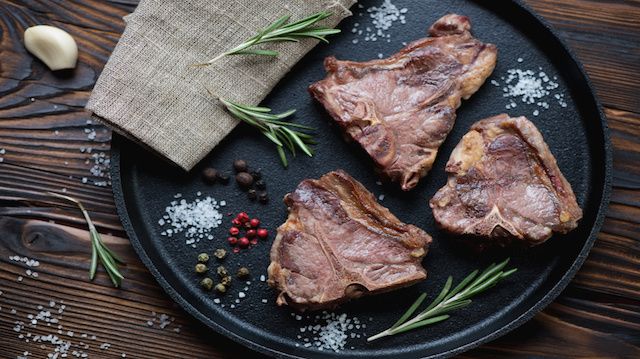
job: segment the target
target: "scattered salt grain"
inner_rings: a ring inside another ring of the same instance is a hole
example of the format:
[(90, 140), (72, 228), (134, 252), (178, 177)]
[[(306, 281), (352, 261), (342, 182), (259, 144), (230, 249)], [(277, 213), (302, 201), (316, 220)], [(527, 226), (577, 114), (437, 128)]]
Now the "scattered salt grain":
[[(568, 106), (564, 100), (564, 94), (560, 92), (556, 75), (552, 78), (547, 75), (540, 66), (537, 71), (529, 69), (526, 70), (515, 68), (507, 70), (506, 78), (501, 76), (502, 84), (494, 78), (489, 82), (496, 87), (502, 87), (503, 97), (509, 100), (504, 109), (514, 109), (519, 106), (516, 101), (518, 99), (525, 105), (534, 105), (538, 107), (533, 112), (533, 116), (538, 116), (541, 110), (546, 110), (550, 108), (547, 98), (553, 96), (561, 107)], [(521, 57), (518, 62), (524, 61)]]
[[(391, 34), (387, 33), (394, 23), (399, 21), (402, 25), (406, 23), (406, 19), (405, 15), (408, 11), (407, 7), (399, 9), (391, 0), (385, 0), (378, 6), (372, 6), (365, 9), (364, 6), (359, 6), (360, 11), (357, 16), (361, 17), (367, 14), (371, 20), (371, 23), (364, 26), (359, 23), (354, 23), (354, 27), (350, 31), (358, 36), (364, 35), (363, 40), (375, 42), (379, 39), (382, 40), (390, 41)], [(358, 38), (351, 40), (354, 44), (358, 43)]]
[(378, 197), (379, 202), (380, 201), (383, 201), (385, 197), (385, 196), (384, 194), (380, 194)]
[(265, 275), (261, 275), (260, 277), (260, 281), (263, 282), (265, 282), (266, 278), (265, 279)]

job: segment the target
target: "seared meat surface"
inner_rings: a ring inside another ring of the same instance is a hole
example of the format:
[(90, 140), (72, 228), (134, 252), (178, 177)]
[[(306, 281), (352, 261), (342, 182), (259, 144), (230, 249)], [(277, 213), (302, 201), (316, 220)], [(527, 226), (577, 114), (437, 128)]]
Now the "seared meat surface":
[(399, 181), (403, 190), (411, 190), (431, 168), (439, 147), (453, 127), (456, 115), (455, 110), (460, 106), (461, 98), (467, 99), (476, 92), (493, 70), (496, 64), (497, 50), (494, 45), (482, 43), (471, 35), (469, 18), (451, 13), (438, 20), (429, 30), (431, 36), (413, 42), (389, 58), (364, 62), (340, 61), (333, 57), (325, 59), (326, 78), (311, 85), (310, 92), (321, 103), (349, 137), (359, 143), (367, 152), (383, 175), (393, 181)]
[(402, 223), (387, 209), (378, 204), (372, 194), (362, 185), (343, 171), (339, 170), (327, 174), (316, 180), (307, 179), (301, 182), (295, 191), (285, 196), (284, 201), (290, 212), (286, 222), (280, 226), (271, 250), (271, 263), (268, 269), (268, 283), (280, 291), (277, 301), (278, 305), (289, 305), (299, 310), (311, 309), (332, 308), (342, 302), (368, 294), (383, 292), (411, 285), (426, 278), (426, 272), (420, 262), (427, 252), (432, 239), (426, 232), (412, 225)]
[(481, 246), (492, 244), (505, 245), (515, 240), (532, 246), (544, 243), (554, 232), (565, 233), (575, 228), (582, 214), (570, 185), (560, 171), (553, 156), (538, 129), (525, 117), (510, 118), (506, 113), (476, 122), (454, 150), (446, 166), (449, 177), (447, 184), (437, 192), (430, 202), (436, 222), (445, 229), (455, 234), (468, 234), (483, 237), (488, 241), (478, 241)]

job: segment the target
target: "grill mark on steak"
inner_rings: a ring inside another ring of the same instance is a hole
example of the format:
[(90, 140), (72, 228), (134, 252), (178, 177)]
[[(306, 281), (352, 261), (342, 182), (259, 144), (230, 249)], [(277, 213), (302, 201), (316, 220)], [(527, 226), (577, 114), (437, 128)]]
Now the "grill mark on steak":
[(277, 301), (278, 305), (289, 305), (300, 310), (311, 309), (332, 308), (343, 302), (363, 295), (383, 292), (411, 285), (426, 278), (426, 272), (420, 263), (427, 252), (432, 237), (415, 226), (403, 223), (388, 210), (376, 202), (375, 197), (358, 182), (343, 171), (339, 170), (327, 174), (316, 180), (307, 179), (301, 182), (295, 191), (285, 196), (284, 201), (290, 212), (286, 222), (278, 228), (278, 233), (271, 249), (271, 263), (268, 269), (269, 278), (268, 283), (280, 291)]
[(531, 246), (543, 243), (555, 232), (566, 233), (575, 228), (582, 214), (570, 185), (560, 171), (552, 154), (537, 128), (525, 117), (512, 118), (504, 114), (476, 122), (453, 151), (446, 167), (449, 177), (447, 184), (436, 193), (430, 202), (436, 222), (447, 231), (458, 234), (468, 234), (482, 237), (486, 240), (479, 243), (481, 247), (491, 244), (506, 245), (516, 240)]
[(383, 176), (393, 181), (399, 181), (403, 190), (411, 190), (431, 168), (440, 146), (452, 128), (456, 117), (455, 111), (460, 105), (462, 99), (467, 99), (478, 90), (495, 67), (497, 52), (495, 45), (482, 43), (471, 35), (469, 18), (450, 13), (438, 20), (429, 30), (431, 37), (416, 40), (388, 58), (364, 62), (340, 61), (333, 57), (325, 58), (326, 78), (313, 84), (309, 88), (311, 93), (325, 108), (334, 120), (351, 139), (359, 143), (372, 159)]

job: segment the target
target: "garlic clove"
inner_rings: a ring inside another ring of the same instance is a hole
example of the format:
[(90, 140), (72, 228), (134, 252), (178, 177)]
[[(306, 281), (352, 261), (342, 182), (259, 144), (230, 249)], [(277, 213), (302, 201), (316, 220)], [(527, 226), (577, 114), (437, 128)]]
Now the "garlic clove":
[(28, 51), (47, 65), (53, 71), (58, 70), (75, 68), (78, 55), (77, 45), (72, 36), (65, 31), (56, 27), (45, 25), (39, 25), (27, 28), (24, 34), (24, 40), (25, 46)]

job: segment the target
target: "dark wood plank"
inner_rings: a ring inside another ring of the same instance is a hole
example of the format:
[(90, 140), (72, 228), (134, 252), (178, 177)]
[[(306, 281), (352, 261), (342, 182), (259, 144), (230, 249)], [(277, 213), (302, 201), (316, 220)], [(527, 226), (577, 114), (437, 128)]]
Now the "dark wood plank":
[[(87, 282), (90, 245), (87, 231), (35, 220), (24, 220), (5, 217), (0, 219), (0, 231), (3, 235), (0, 245), (0, 329), (3, 344), (0, 348), (0, 357), (14, 357), (26, 350), (32, 353), (33, 357), (45, 358), (52, 349), (51, 344), (43, 348), (18, 338), (19, 334), (54, 334), (75, 344), (74, 350), (81, 350), (91, 355), (116, 357), (125, 352), (129, 358), (178, 358), (184, 355), (195, 358), (214, 357), (231, 357), (231, 349), (235, 355), (248, 355), (252, 353), (215, 335), (215, 349), (209, 344), (210, 334), (197, 325), (164, 295), (148, 272), (141, 264), (125, 238), (109, 236), (103, 236), (103, 240), (123, 257), (128, 264), (122, 272), (126, 279), (121, 290), (112, 287), (105, 273), (101, 271), (94, 282)], [(50, 308), (50, 301), (56, 301), (55, 310), (59, 309), (62, 303), (66, 307), (58, 324), (47, 327), (42, 319), (36, 328), (25, 327), (18, 334), (13, 330), (17, 320), (29, 323), (28, 314), (37, 315), (39, 307)], [(40, 261), (40, 266), (32, 268), (8, 258), (16, 255)], [(164, 328), (160, 328), (157, 318), (162, 314), (176, 319)], [(33, 278), (25, 274), (26, 268), (38, 272), (38, 278)], [(81, 341), (90, 345), (89, 351), (78, 346)], [(102, 343), (112, 344), (109, 350), (100, 350)], [(149, 326), (146, 322), (155, 318), (154, 326)], [(62, 325), (62, 335), (57, 333), (58, 325)], [(91, 335), (96, 335), (98, 339), (90, 340)], [(68, 335), (68, 331), (75, 332), (73, 337)], [(82, 334), (89, 334), (89, 338), (82, 338)], [(19, 275), (24, 278), (18, 283)]]
[(526, 2), (556, 28), (582, 61), (597, 90), (599, 97), (606, 106), (627, 111), (638, 112), (640, 104), (640, 79), (636, 75), (640, 58), (640, 49), (637, 44), (640, 37), (640, 1), (598, 0), (582, 0), (578, 1), (554, 0), (527, 0)]
[[(27, 314), (38, 312), (37, 305), (47, 306), (50, 300), (67, 305), (61, 322), (67, 332), (96, 334), (96, 339), (62, 336), (77, 345), (83, 341), (90, 348), (74, 347), (94, 357), (117, 357), (124, 352), (128, 357), (147, 358), (253, 357), (253, 353), (205, 329), (186, 315), (164, 294), (139, 261), (126, 240), (115, 211), (110, 187), (93, 185), (109, 179), (90, 170), (95, 166), (94, 154), (109, 156), (110, 132), (100, 124), (88, 123), (89, 115), (83, 109), (91, 88), (123, 29), (122, 17), (134, 9), (136, 0), (101, 1), (93, 0), (22, 1), (0, 0), (0, 153), (0, 228), (0, 357), (13, 357), (27, 350), (35, 357), (45, 357), (51, 348), (27, 343), (13, 329), (17, 320), (27, 321)], [(640, 120), (640, 80), (636, 75), (640, 69), (640, 2), (617, 0), (526, 0), (530, 5), (556, 27), (582, 60), (605, 106), (615, 151), (614, 190), (608, 216), (590, 257), (563, 295), (533, 320), (507, 336), (468, 353), (464, 357), (640, 357)], [(26, 53), (21, 43), (22, 29), (36, 23), (51, 23), (73, 33), (80, 47), (80, 65), (73, 74), (54, 75)], [(85, 202), (101, 232), (115, 234), (104, 239), (127, 260), (123, 289), (113, 289), (102, 271), (94, 283), (87, 281), (89, 246), (84, 222), (75, 208), (46, 196), (44, 191), (63, 191)], [(7, 259), (14, 254), (40, 260), (37, 278), (27, 277), (25, 265)], [(146, 326), (153, 312), (166, 314), (177, 319), (165, 329)], [(57, 334), (57, 327), (24, 328), (34, 334)], [(113, 344), (106, 350), (99, 348), (104, 343)]]

